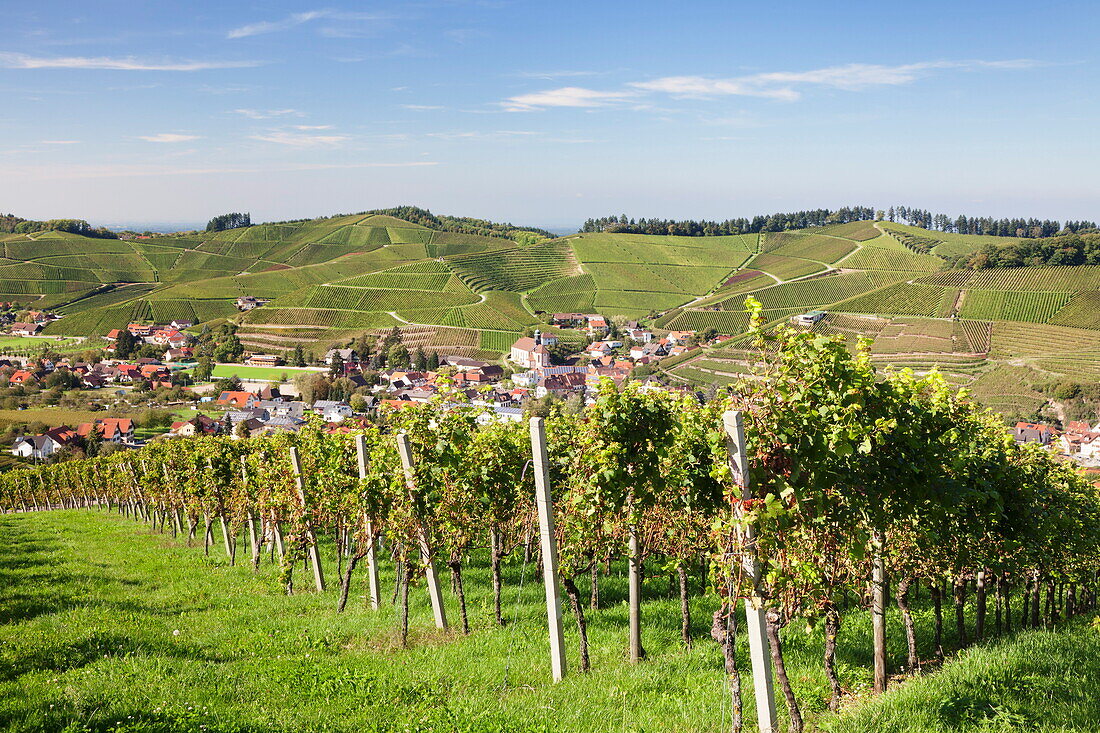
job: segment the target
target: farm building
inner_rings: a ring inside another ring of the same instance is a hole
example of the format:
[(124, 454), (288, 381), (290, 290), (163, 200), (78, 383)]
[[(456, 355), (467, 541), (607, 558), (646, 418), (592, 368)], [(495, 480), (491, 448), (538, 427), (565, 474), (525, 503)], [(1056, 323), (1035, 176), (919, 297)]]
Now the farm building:
[(813, 310), (806, 313), (791, 317), (791, 322), (796, 325), (811, 327), (822, 320), (827, 315), (827, 311), (817, 310)]

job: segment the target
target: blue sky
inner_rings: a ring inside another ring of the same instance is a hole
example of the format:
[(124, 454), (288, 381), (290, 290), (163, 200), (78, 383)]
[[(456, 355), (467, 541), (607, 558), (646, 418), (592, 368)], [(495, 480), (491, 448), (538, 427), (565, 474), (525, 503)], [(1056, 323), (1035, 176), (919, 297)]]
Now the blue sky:
[(199, 221), (228, 210), (251, 211), (255, 220), (288, 219), (411, 203), (437, 211), (555, 227), (610, 213), (685, 218), (719, 218), (809, 207), (900, 203), (953, 213), (1096, 219), (1100, 214), (1097, 54), (1094, 37), (1100, 9), (1088, 2), (611, 2), (460, 0), (391, 3), (253, 2), (6, 2), (0, 62), (0, 208), (31, 218), (80, 217), (96, 222)]

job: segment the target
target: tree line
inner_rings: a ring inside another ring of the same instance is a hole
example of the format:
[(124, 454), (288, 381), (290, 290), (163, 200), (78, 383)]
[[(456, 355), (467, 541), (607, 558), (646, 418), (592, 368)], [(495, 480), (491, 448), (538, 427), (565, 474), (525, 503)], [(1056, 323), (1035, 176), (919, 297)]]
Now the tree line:
[(625, 215), (588, 219), (580, 229), (581, 233), (593, 233), (597, 232), (687, 236), (718, 236), (765, 232), (777, 232), (873, 219), (876, 211), (870, 207), (854, 206), (835, 210), (819, 209), (732, 219), (721, 221), (699, 220), (639, 219), (629, 218)]
[(14, 221), (14, 225), (11, 231), (15, 233), (26, 234), (48, 231), (57, 231), (75, 234), (91, 238), (117, 239), (119, 234), (104, 227), (94, 227), (84, 220), (78, 219), (56, 219), (41, 221), (26, 220), (7, 215), (1, 219), (10, 224)]
[(974, 217), (963, 215), (952, 217), (945, 214), (934, 214), (924, 209), (901, 206), (892, 206), (885, 213), (885, 218), (891, 222), (901, 222), (928, 230), (964, 234), (1024, 238), (1045, 238), (1060, 233), (1073, 233), (1097, 229), (1097, 224), (1092, 221), (1067, 221), (1062, 225), (1056, 220), (1028, 218), (1012, 218)]
[(210, 232), (216, 232), (239, 228), (248, 227), (252, 225), (250, 213), (243, 213), (235, 212), (220, 215), (213, 217), (207, 224), (205, 231)]
[(625, 215), (588, 219), (580, 229), (583, 234), (594, 232), (689, 236), (719, 236), (750, 233), (788, 231), (857, 221), (880, 220), (902, 223), (932, 231), (1020, 238), (1045, 238), (1061, 233), (1079, 233), (1097, 229), (1097, 223), (1085, 220), (1061, 222), (1047, 219), (974, 217), (962, 215), (952, 217), (945, 214), (933, 214), (928, 210), (904, 206), (891, 206), (887, 211), (861, 205), (836, 209), (821, 209), (730, 219), (724, 221), (629, 218)]
[(1029, 239), (1003, 244), (987, 244), (974, 253), (958, 258), (953, 266), (975, 269), (999, 267), (1100, 265), (1100, 232), (1068, 233), (1039, 239)]
[[(557, 526), (558, 576), (577, 626), (579, 670), (590, 670), (586, 611), (600, 606), (599, 587), (614, 563), (625, 562), (632, 587), (626, 645), (633, 663), (647, 656), (641, 641), (642, 576), (671, 569), (679, 579), (681, 642), (694, 644), (688, 599), (699, 567), (717, 604), (711, 632), (725, 663), (736, 730), (740, 730), (742, 650), (737, 631), (739, 602), (763, 612), (768, 650), (792, 732), (803, 730), (799, 683), (786, 673), (782, 630), (788, 626), (816, 628), (824, 637), (830, 708), (836, 709), (853, 678), (838, 660), (838, 632), (847, 617), (870, 610), (874, 630), (871, 645), (876, 692), (885, 689), (888, 677), (886, 602), (892, 598), (902, 621), (906, 673), (920, 672), (922, 645), (938, 660), (945, 656), (945, 607), (960, 645), (1018, 628), (1040, 628), (1095, 608), (1100, 551), (1100, 492), (1083, 476), (1036, 445), (1017, 445), (998, 420), (938, 376), (875, 370), (866, 340), (852, 352), (843, 339), (789, 329), (765, 332), (761, 305), (750, 300), (753, 336), (765, 357), (756, 372), (713, 401), (605, 381), (594, 404), (575, 414), (552, 414), (536, 427), (546, 432), (547, 472)], [(305, 567), (318, 591), (327, 585), (317, 535), (333, 536), (337, 548), (338, 610), (344, 611), (355, 568), (366, 562), (371, 606), (383, 605), (377, 578), (380, 552), (393, 561), (399, 640), (408, 639), (408, 590), (422, 580), (429, 585), (438, 626), (447, 627), (436, 572), (450, 572), (461, 633), (471, 633), (462, 582), (469, 563), (487, 560), (493, 584), (495, 620), (503, 626), (501, 564), (520, 553), (534, 560), (531, 446), (524, 424), (484, 422), (457, 394), (392, 412), (356, 434), (328, 434), (315, 422), (301, 432), (253, 439), (200, 438), (163, 441), (103, 458), (11, 471), (0, 478), (0, 506), (9, 511), (85, 505), (115, 508), (192, 541), (199, 538), (209, 554), (218, 540), (233, 563), (243, 531), (254, 571), (270, 549), (286, 593), (296, 593), (295, 568)], [(919, 645), (912, 606), (917, 588), (925, 588), (934, 605), (934, 638)]]

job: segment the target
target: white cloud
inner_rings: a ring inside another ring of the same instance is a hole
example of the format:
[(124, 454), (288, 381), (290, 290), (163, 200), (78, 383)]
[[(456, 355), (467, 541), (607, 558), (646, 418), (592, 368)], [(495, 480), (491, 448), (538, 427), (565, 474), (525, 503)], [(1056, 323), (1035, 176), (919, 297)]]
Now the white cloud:
[(285, 116), (294, 116), (301, 117), (305, 114), (291, 107), (286, 109), (265, 110), (247, 109), (238, 109), (232, 110), (233, 113), (242, 115), (251, 119), (259, 120)]
[(319, 10), (293, 14), (281, 20), (275, 21), (262, 21), (249, 24), (230, 30), (227, 34), (227, 38), (236, 39), (274, 32), (289, 29), (316, 19), (322, 18), (330, 15), (330, 11)]
[(336, 146), (350, 139), (347, 135), (318, 135), (280, 131), (272, 131), (268, 133), (250, 136), (252, 139), (282, 145), (297, 147), (311, 147)]
[(49, 167), (38, 164), (25, 166), (12, 166), (4, 168), (3, 173), (29, 179), (45, 180), (92, 179), (105, 178), (226, 174), (245, 174), (331, 170), (345, 170), (379, 168), (406, 168), (427, 167), (439, 165), (439, 161), (399, 161), (395, 162), (382, 162), (327, 164), (304, 164), (264, 167), (219, 167), (185, 168), (174, 166), (111, 165), (103, 166), (67, 164), (63, 167)]
[(514, 96), (501, 103), (507, 111), (529, 111), (550, 107), (588, 108), (602, 106), (636, 96), (636, 92), (626, 91), (614, 92), (593, 90), (579, 87), (564, 87), (557, 89)]
[(158, 143), (173, 143), (188, 142), (194, 140), (199, 139), (199, 136), (186, 134), (168, 133), (161, 133), (159, 134), (144, 136), (139, 136), (139, 139), (149, 142)]
[(52, 145), (68, 145), (77, 144), (81, 142), (77, 140), (44, 140), (39, 143), (41, 144)]
[(242, 68), (259, 66), (259, 62), (251, 61), (199, 61), (155, 62), (129, 57), (56, 57), (52, 58), (34, 57), (25, 54), (0, 52), (0, 67), (22, 69), (78, 69), (101, 70), (156, 71), (178, 71), (185, 72), (218, 69)]
[(730, 78), (710, 78), (698, 76), (682, 76), (666, 77), (646, 82), (631, 83), (632, 87), (648, 91), (697, 97), (736, 95), (765, 97), (789, 101), (797, 100), (802, 95), (795, 87), (800, 85), (827, 87), (849, 91), (857, 91), (880, 86), (894, 86), (912, 83), (936, 70), (948, 69), (971, 70), (981, 68), (1018, 69), (1035, 67), (1039, 62), (1025, 59), (1004, 61), (936, 61), (897, 65), (887, 65), (852, 63), (799, 72), (769, 72)]
[(628, 83), (628, 91), (598, 91), (576, 87), (568, 87), (510, 97), (500, 104), (509, 111), (526, 111), (555, 107), (597, 107), (615, 103), (642, 94), (665, 94), (677, 97), (707, 98), (729, 96), (759, 97), (783, 101), (795, 101), (801, 98), (803, 88), (812, 87), (857, 91), (878, 87), (909, 84), (938, 70), (1021, 69), (1037, 67), (1042, 63), (1028, 59), (997, 61), (968, 60), (956, 61), (932, 61), (898, 65), (851, 63), (798, 72), (768, 72), (725, 78), (692, 75), (660, 77), (652, 80)]
[(333, 125), (292, 125), (293, 129), (304, 131), (315, 130), (324, 130), (333, 129)]
[(408, 104), (402, 104), (401, 107), (405, 109), (419, 111), (440, 110), (444, 108), (439, 105), (430, 105)]
[(557, 70), (553, 71), (541, 71), (517, 72), (511, 76), (526, 78), (541, 79), (550, 80), (559, 78), (595, 76), (604, 72), (589, 71), (585, 70)]

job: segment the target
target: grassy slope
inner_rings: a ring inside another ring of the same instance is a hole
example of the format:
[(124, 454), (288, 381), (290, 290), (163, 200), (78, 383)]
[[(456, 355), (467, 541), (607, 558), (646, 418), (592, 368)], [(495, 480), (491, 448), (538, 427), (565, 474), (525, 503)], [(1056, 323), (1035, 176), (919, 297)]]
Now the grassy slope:
[[(471, 637), (445, 637), (433, 631), (422, 587), (412, 592), (411, 649), (394, 649), (395, 610), (387, 604), (378, 612), (363, 611), (361, 578), (345, 615), (334, 614), (335, 590), (284, 597), (267, 561), (255, 577), (244, 567), (230, 568), (217, 546), (209, 557), (120, 516), (83, 511), (0, 516), (0, 583), (0, 729), (11, 731), (206, 731), (211, 732), (412, 730), (419, 731), (723, 731), (729, 714), (719, 654), (713, 642), (700, 638), (691, 652), (680, 648), (678, 602), (664, 598), (667, 581), (660, 575), (647, 583), (643, 638), (650, 660), (635, 668), (624, 662), (626, 618), (624, 582), (613, 573), (600, 588), (607, 607), (590, 615), (594, 670), (590, 675), (570, 674), (560, 686), (550, 684), (541, 587), (515, 557), (505, 567), (505, 629), (493, 628), (486, 567), (469, 567), (466, 579), (473, 631)], [(850, 731), (1009, 730), (1002, 709), (1052, 730), (1095, 730), (1099, 714), (1100, 633), (1074, 624), (1058, 634), (1024, 633), (965, 654), (960, 662), (835, 720), (823, 712), (825, 685), (820, 669), (821, 637), (792, 627), (785, 632), (785, 645), (796, 689), (810, 717), (824, 729)], [(853, 611), (844, 624), (838, 653), (845, 688), (860, 693), (869, 683), (867, 614)], [(713, 598), (693, 600), (696, 637), (706, 635)], [(899, 622), (891, 615), (891, 653), (895, 666), (905, 657)], [(929, 614), (917, 613), (923, 655), (928, 655)], [(567, 623), (568, 660), (575, 665), (575, 633)], [(383, 564), (383, 585), (388, 601), (393, 569)]]

